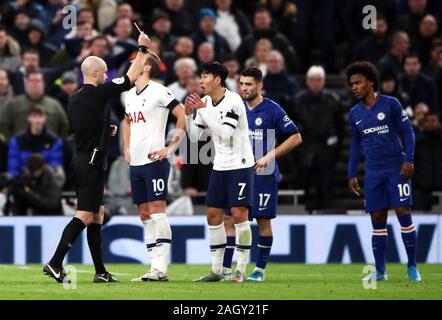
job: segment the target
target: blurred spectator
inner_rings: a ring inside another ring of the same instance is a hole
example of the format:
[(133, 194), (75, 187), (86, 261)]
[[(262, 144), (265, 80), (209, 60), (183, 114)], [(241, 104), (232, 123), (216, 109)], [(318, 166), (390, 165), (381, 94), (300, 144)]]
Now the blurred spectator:
[(378, 14), (376, 24), (376, 28), (372, 29), (371, 35), (366, 38), (362, 40), (358, 43), (353, 51), (353, 55), (352, 60), (357, 61), (367, 60), (375, 64), (388, 52), (388, 45), (387, 41), (388, 35), (388, 25), (385, 17)]
[[(83, 21), (78, 21), (77, 26), (77, 28), (72, 30), (69, 34), (66, 35), (64, 39), (64, 45), (67, 46), (71, 46), (71, 43), (75, 43), (76, 42), (81, 43), (85, 40), (89, 40), (99, 35), (98, 31), (96, 31), (93, 27), (93, 23), (89, 21), (87, 21), (81, 20)], [(69, 52), (69, 47), (68, 50)]]
[(415, 164), (415, 171), (413, 187), (414, 192), (413, 197), (414, 206), (415, 210), (431, 210), (431, 192), (438, 190), (438, 191), (442, 190), (442, 133), (440, 121), (438, 115), (430, 112), (425, 115), (423, 123), (423, 133), (417, 136), (414, 162)]
[(164, 0), (164, 9), (169, 15), (171, 19), (172, 25), (172, 34), (177, 36), (188, 35), (192, 34), (194, 32), (195, 26), (194, 18), (192, 14), (188, 9), (184, 7), (184, 0)]
[(226, 80), (226, 87), (230, 90), (234, 92), (238, 92), (239, 70), (240, 68), (238, 60), (236, 59), (234, 55), (228, 55), (223, 58), (223, 65), (227, 68), (228, 72), (228, 76)]
[(61, 201), (62, 188), (57, 183), (52, 170), (45, 165), (44, 158), (38, 154), (33, 154), (28, 158), (25, 173), (14, 179), (13, 185), (9, 187), (9, 192), (13, 197), (12, 212), (13, 215), (31, 215), (35, 216), (46, 215), (62, 215), (63, 211)]
[(42, 21), (45, 25), (46, 30), (48, 30), (47, 41), (58, 48), (62, 43), (65, 36), (69, 33), (68, 29), (63, 27), (63, 19), (65, 18), (65, 14), (63, 13), (63, 9), (66, 4), (65, 0), (48, 0), (41, 12)]
[(34, 18), (39, 18), (40, 16), (40, 10), (41, 8), (39, 4), (35, 4), (33, 0), (19, 0), (15, 1), (14, 6), (15, 10), (20, 10), (18, 11), (26, 12), (29, 17)]
[(81, 8), (78, 12), (77, 19), (78, 22), (85, 22), (89, 23), (93, 26), (94, 30), (96, 26), (96, 22), (94, 13), (93, 9), (89, 7), (81, 6)]
[[(295, 107), (291, 114), (293, 114), (293, 120), (297, 125), (302, 133), (304, 143), (299, 148), (296, 154), (298, 159), (299, 169), (299, 178), (304, 188), (306, 195), (306, 203), (309, 210), (314, 208), (323, 209), (327, 209), (331, 207), (332, 196), (330, 190), (333, 189), (333, 168), (336, 161), (345, 132), (345, 128), (339, 98), (335, 93), (324, 88), (325, 84), (325, 70), (320, 66), (311, 66), (307, 72), (306, 79), (307, 88), (301, 91), (296, 95), (295, 102)], [(316, 190), (317, 197), (316, 204), (312, 197), (312, 193), (310, 189), (313, 185)]]
[(199, 13), (199, 25), (198, 29), (192, 36), (195, 46), (195, 47), (199, 47), (201, 43), (206, 42), (210, 43), (214, 47), (215, 57), (218, 61), (222, 56), (231, 52), (230, 48), (225, 38), (224, 38), (215, 31), (215, 25), (216, 17), (215, 13), (212, 9), (208, 8), (202, 8)]
[(418, 36), (419, 32), (419, 26), (420, 22), (424, 16), (427, 12), (427, 0), (408, 0), (408, 6), (409, 12), (405, 14), (398, 16), (395, 23), (394, 28), (396, 30), (402, 30), (406, 32), (410, 37), (412, 41)]
[(417, 135), (418, 137), (420, 133), (421, 134), (423, 130), (425, 117), (429, 110), (428, 106), (424, 103), (418, 103), (415, 108), (414, 113), (413, 121), (412, 122), (416, 137)]
[(294, 97), (298, 91), (299, 87), (298, 84), (294, 78), (289, 77), (285, 69), (285, 65), (284, 58), (280, 52), (273, 50), (267, 55), (267, 73), (263, 80), (265, 95), (279, 104), (286, 110), (292, 108)]
[[(132, 52), (136, 51), (138, 45), (129, 41), (117, 41), (116, 43), (120, 48), (119, 52), (113, 54), (113, 45), (106, 36), (99, 35), (90, 40), (85, 49), (90, 51), (90, 55), (96, 56), (103, 59), (106, 63), (108, 68), (107, 73), (107, 79), (116, 79), (119, 75), (119, 69), (128, 59)], [(79, 81), (82, 82), (82, 77)]]
[(248, 59), (247, 59), (245, 63), (245, 67), (250, 67), (254, 66), (260, 69), (263, 75), (264, 78), (267, 73), (267, 57), (270, 52), (273, 48), (272, 43), (267, 39), (264, 38), (257, 41), (255, 46), (254, 55)]
[(216, 20), (215, 29), (221, 36), (225, 38), (229, 45), (231, 51), (235, 51), (239, 47), (242, 38), (252, 33), (252, 27), (249, 21), (243, 12), (239, 9), (232, 6), (232, 0), (215, 0), (216, 10), (217, 19)]
[(0, 69), (0, 116), (3, 110), (4, 110), (6, 101), (14, 96), (14, 93), (12, 87), (9, 82), (9, 78), (7, 73), (4, 69)]
[(116, 9), (117, 7), (116, 0), (75, 0), (72, 2), (78, 4), (82, 8), (88, 8), (93, 13), (95, 10), (97, 17), (98, 27), (100, 31), (104, 29), (110, 25), (115, 21), (116, 15)]
[(0, 26), (0, 68), (8, 71), (12, 71), (18, 68), (20, 64), (20, 46), (13, 38), (9, 36), (7, 30), (3, 27)]
[(190, 37), (184, 36), (179, 38), (178, 38), (177, 42), (174, 47), (174, 52), (164, 52), (165, 61), (169, 71), (167, 78), (167, 83), (173, 82), (177, 78), (173, 71), (175, 63), (178, 59), (188, 57), (193, 59), (194, 45), (193, 41)]
[[(396, 4), (397, 0), (340, 0), (335, 2), (336, 11), (335, 12), (339, 17), (343, 26), (344, 39), (350, 43), (350, 45), (354, 45), (367, 36), (369, 32), (361, 22), (368, 16), (364, 9), (367, 5), (375, 6), (377, 15), (382, 15), (386, 17), (389, 26), (393, 25), (396, 14)], [(327, 30), (322, 31), (327, 33)], [(391, 29), (395, 31), (395, 28)]]
[(418, 55), (414, 53), (411, 53), (406, 55), (404, 62), (404, 74), (399, 79), (400, 86), (410, 97), (410, 102), (413, 108), (420, 102), (425, 102), (431, 110), (439, 115), (438, 95), (435, 81), (429, 76), (421, 72), (422, 66)]
[(296, 20), (297, 18), (298, 8), (293, 1), (285, 0), (265, 0), (261, 3), (266, 3), (266, 7), (270, 12), (273, 18), (274, 23), (277, 30), (281, 32), (285, 35), (294, 43), (295, 41)]
[(115, 37), (108, 36), (108, 40), (110, 40), (112, 47), (112, 56), (117, 56), (121, 54), (124, 57), (123, 62), (118, 65), (118, 67), (121, 66), (128, 57), (130, 53), (135, 51), (138, 46), (137, 41), (131, 38), (133, 30), (133, 26), (132, 22), (129, 18), (125, 17), (120, 17), (117, 21), (114, 28), (115, 32)]
[(244, 64), (247, 59), (252, 56), (257, 41), (262, 38), (265, 38), (271, 41), (273, 48), (281, 52), (285, 59), (288, 72), (294, 72), (296, 69), (296, 62), (295, 51), (286, 36), (285, 36), (272, 27), (272, 18), (270, 12), (264, 8), (257, 9), (254, 14), (254, 32), (250, 35), (244, 38), (241, 44), (237, 50), (236, 55), (241, 64)]
[[(137, 20), (134, 13), (132, 6), (129, 3), (125, 2), (119, 2), (116, 8), (116, 13), (115, 15), (116, 17), (112, 24), (111, 24), (105, 28), (102, 32), (104, 34), (108, 34), (112, 36), (116, 36), (114, 30), (116, 22), (119, 18), (126, 17), (130, 19), (131, 21), (135, 21)], [(136, 22), (140, 25), (142, 24), (138, 21)]]
[(10, 30), (9, 34), (19, 43), (24, 43), (26, 42), (27, 34), (27, 29), (30, 18), (28, 14), (24, 11), (19, 10), (15, 12), (14, 25)]
[(117, 42), (122, 41), (131, 43), (135, 45), (138, 43), (135, 40), (131, 38), (133, 31), (133, 24), (129, 17), (121, 17), (116, 20), (114, 29), (115, 33), (115, 38)]
[(37, 104), (41, 106), (45, 110), (47, 118), (47, 128), (55, 133), (62, 138), (68, 137), (69, 129), (69, 125), (66, 113), (58, 101), (44, 94), (45, 85), (43, 80), (43, 76), (41, 72), (36, 71), (27, 74), (25, 85), (26, 94), (19, 95), (7, 101), (4, 109), (0, 116), (0, 134), (3, 134), (7, 140), (12, 136), (27, 128), (27, 116), (29, 109)]
[(46, 129), (46, 115), (44, 109), (37, 105), (28, 111), (27, 120), (28, 126), (25, 132), (12, 136), (9, 143), (8, 160), (8, 171), (11, 176), (18, 176), (25, 170), (27, 159), (34, 153), (38, 153), (42, 155), (46, 163), (52, 167), (64, 177), (62, 166), (63, 162), (63, 142), (52, 132)]
[(431, 51), (431, 59), (429, 65), (424, 70), (425, 73), (431, 76), (437, 81), (437, 79), (439, 75), (439, 67), (438, 62), (439, 56), (442, 52), (442, 43), (438, 45), (434, 46)]
[[(297, 0), (296, 2), (298, 9), (296, 32), (297, 46), (300, 62), (303, 68), (302, 71), (305, 71), (312, 63), (311, 48), (312, 50), (312, 29), (314, 30), (312, 22), (317, 21), (319, 24), (320, 50), (321, 53), (320, 62), (326, 66), (327, 70), (334, 70), (334, 48), (335, 44), (334, 35), (333, 21), (335, 6), (335, 0), (319, 0), (315, 1), (305, 0)], [(315, 12), (318, 17), (314, 19)]]
[(179, 101), (183, 102), (183, 100), (187, 94), (187, 85), (188, 81), (192, 78), (197, 70), (197, 66), (195, 62), (192, 58), (179, 58), (175, 63), (174, 69), (177, 77), (177, 81), (169, 85), (167, 88), (170, 89), (175, 96)]
[(387, 72), (385, 71), (393, 72), (397, 78), (403, 71), (402, 67), (404, 57), (408, 50), (410, 46), (410, 41), (408, 36), (404, 31), (399, 31), (392, 34), (390, 42), (390, 50), (377, 62), (377, 66), (380, 73)]
[(433, 15), (427, 15), (422, 18), (419, 27), (419, 33), (412, 45), (413, 51), (417, 52), (420, 58), (420, 61), (425, 69), (429, 64), (431, 59), (431, 52), (433, 47), (440, 44), (440, 39), (439, 28), (436, 19)]
[(83, 59), (85, 55), (81, 55), (75, 60), (70, 60), (56, 67), (50, 68), (40, 68), (40, 60), (41, 60), (39, 52), (34, 49), (26, 49), (22, 54), (22, 58), (21, 65), (18, 70), (9, 73), (10, 78), (10, 82), (14, 90), (15, 94), (23, 94), (25, 91), (25, 79), (29, 73), (36, 72), (41, 73), (43, 77), (46, 91), (47, 93), (51, 91), (52, 85), (57, 78), (60, 77), (63, 72), (70, 70), (76, 67)]
[(152, 38), (156, 37), (160, 40), (163, 50), (163, 51), (172, 52), (174, 51), (174, 46), (177, 40), (175, 36), (171, 34), (171, 30), (172, 26), (170, 18), (167, 13), (157, 9), (154, 13), (152, 21), (152, 32), (149, 36)]
[(399, 100), (403, 108), (408, 112), (413, 113), (413, 109), (410, 103), (410, 98), (408, 94), (401, 89), (397, 79), (393, 72), (386, 72), (380, 75), (380, 93), (383, 94), (395, 97)]
[(69, 103), (69, 99), (78, 89), (79, 88), (78, 77), (76, 73), (71, 71), (68, 71), (64, 73), (63, 74), (60, 80), (61, 81), (60, 86), (60, 92), (57, 94), (56, 99), (60, 102), (64, 109), (67, 114), (67, 108)]
[(27, 41), (24, 46), (25, 49), (33, 49), (38, 51), (40, 56), (45, 58), (41, 62), (41, 66), (43, 67), (47, 66), (57, 51), (57, 48), (53, 45), (47, 42), (46, 41), (47, 31), (43, 23), (39, 20), (32, 20), (28, 25)]
[(213, 45), (207, 42), (204, 42), (199, 45), (197, 52), (197, 60), (199, 64), (201, 64), (205, 62), (210, 62), (214, 61), (215, 57), (215, 53), (214, 50)]

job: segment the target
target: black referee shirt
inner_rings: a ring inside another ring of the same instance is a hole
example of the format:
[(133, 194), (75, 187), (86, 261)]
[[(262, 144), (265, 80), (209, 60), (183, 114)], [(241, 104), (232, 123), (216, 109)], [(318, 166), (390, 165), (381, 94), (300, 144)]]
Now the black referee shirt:
[(106, 155), (109, 147), (110, 136), (111, 132), (110, 127), (110, 107), (108, 104), (109, 99), (116, 96), (125, 91), (129, 90), (131, 86), (130, 80), (127, 75), (123, 77), (114, 79), (112, 81), (96, 86), (89, 84), (84, 84), (70, 99), (68, 110), (68, 114), (70, 122), (75, 138), (76, 150), (82, 152), (91, 152), (96, 147), (98, 147), (102, 155)]

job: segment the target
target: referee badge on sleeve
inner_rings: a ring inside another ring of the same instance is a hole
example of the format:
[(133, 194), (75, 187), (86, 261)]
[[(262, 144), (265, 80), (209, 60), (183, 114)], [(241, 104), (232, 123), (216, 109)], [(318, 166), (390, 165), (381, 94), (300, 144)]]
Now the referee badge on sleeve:
[(124, 77), (118, 77), (120, 78), (116, 78), (112, 80), (113, 83), (118, 84), (123, 84), (125, 80)]

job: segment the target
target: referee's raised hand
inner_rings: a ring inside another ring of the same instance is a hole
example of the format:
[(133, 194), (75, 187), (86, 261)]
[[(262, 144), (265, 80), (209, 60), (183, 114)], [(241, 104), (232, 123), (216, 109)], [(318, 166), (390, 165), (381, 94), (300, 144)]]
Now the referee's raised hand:
[(144, 32), (142, 32), (139, 34), (138, 41), (138, 45), (141, 46), (149, 47), (150, 45), (151, 40), (150, 39)]

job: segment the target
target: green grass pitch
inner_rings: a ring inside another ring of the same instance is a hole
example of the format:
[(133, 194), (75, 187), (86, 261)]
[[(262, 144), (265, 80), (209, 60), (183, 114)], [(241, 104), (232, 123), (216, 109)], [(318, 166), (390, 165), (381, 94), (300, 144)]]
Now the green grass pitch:
[(377, 288), (368, 290), (363, 288), (361, 280), (363, 276), (362, 270), (364, 266), (360, 264), (341, 265), (335, 264), (321, 265), (281, 264), (269, 263), (266, 281), (261, 283), (230, 283), (226, 282), (212, 283), (192, 283), (193, 279), (205, 274), (209, 271), (209, 266), (197, 265), (174, 264), (170, 266), (169, 273), (170, 281), (161, 283), (143, 282), (129, 282), (144, 272), (146, 267), (142, 265), (128, 265), (122, 264), (106, 265), (109, 271), (116, 274), (122, 282), (111, 284), (92, 284), (93, 266), (75, 265), (78, 271), (77, 289), (67, 290), (41, 273), (42, 266), (38, 265), (15, 266), (9, 265), (0, 265), (0, 299), (161, 299), (174, 300), (207, 299), (211, 300), (250, 299), (262, 300), (277, 299), (391, 299), (442, 299), (442, 265), (428, 264), (419, 266), (423, 281), (419, 283), (412, 283), (407, 280), (406, 266), (398, 264), (388, 264), (389, 281), (377, 283)]

